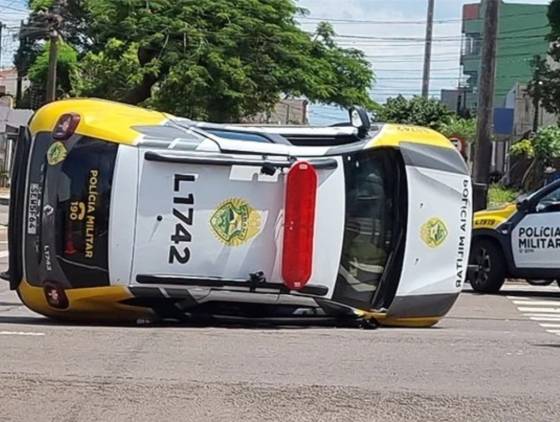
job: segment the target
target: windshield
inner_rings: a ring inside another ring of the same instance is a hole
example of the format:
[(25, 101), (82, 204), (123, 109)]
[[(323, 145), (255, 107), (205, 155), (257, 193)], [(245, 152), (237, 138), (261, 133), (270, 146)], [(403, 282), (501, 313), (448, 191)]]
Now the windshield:
[(395, 243), (395, 232), (399, 230), (397, 193), (399, 192), (396, 153), (390, 150), (367, 150), (345, 157), (346, 201), (346, 210), (343, 245), (339, 274), (335, 291), (335, 298), (342, 301), (359, 304), (372, 303), (379, 289), (383, 274), (386, 272), (390, 255)]

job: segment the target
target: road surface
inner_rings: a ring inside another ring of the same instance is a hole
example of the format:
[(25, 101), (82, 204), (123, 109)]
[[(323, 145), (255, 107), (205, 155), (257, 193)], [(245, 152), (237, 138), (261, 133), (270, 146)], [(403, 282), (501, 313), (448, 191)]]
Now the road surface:
[[(427, 421), (443, 420), (472, 421), (560, 421), (560, 291), (557, 287), (535, 288), (518, 284), (508, 285), (501, 296), (481, 296), (465, 291), (449, 316), (434, 329), (388, 329), (370, 330), (314, 328), (267, 329), (166, 326), (125, 327), (53, 323), (25, 309), (6, 283), (0, 281), (0, 421), (152, 421), (156, 420), (213, 421)], [(0, 230), (0, 270), (8, 265), (4, 230)]]

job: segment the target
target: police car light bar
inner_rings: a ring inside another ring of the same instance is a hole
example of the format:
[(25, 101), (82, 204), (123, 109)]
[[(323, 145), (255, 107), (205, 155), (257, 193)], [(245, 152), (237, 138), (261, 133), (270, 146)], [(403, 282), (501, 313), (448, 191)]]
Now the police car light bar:
[(290, 169), (286, 178), (286, 193), (283, 247), (282, 268), (282, 275), (285, 285), (292, 290), (301, 290), (310, 279), (312, 271), (315, 214), (317, 187), (317, 172), (314, 166), (305, 161), (298, 161)]

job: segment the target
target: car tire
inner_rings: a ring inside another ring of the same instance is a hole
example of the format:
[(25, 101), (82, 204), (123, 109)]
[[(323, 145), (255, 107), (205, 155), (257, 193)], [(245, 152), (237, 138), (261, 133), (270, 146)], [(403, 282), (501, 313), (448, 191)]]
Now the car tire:
[(478, 268), (470, 273), (469, 281), (474, 291), (486, 293), (497, 293), (504, 283), (506, 274), (506, 265), (504, 256), (500, 247), (493, 241), (485, 239), (475, 240), (471, 248), (471, 252), (469, 260), (470, 265), (474, 265)]

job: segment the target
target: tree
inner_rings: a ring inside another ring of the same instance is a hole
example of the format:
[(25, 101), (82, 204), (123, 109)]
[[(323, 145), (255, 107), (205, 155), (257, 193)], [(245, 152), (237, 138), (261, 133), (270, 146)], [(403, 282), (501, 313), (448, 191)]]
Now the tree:
[(435, 99), (429, 99), (418, 96), (407, 99), (400, 95), (396, 97), (387, 99), (386, 103), (380, 110), (377, 115), (377, 120), (389, 123), (399, 123), (410, 124), (428, 127), (437, 130), (441, 129), (442, 125), (449, 122), (452, 114), (445, 106)]
[[(549, 113), (560, 114), (560, 69), (557, 65), (552, 66), (543, 59), (536, 56), (532, 62), (534, 72), (533, 77), (528, 86), (529, 93), (533, 98), (534, 106), (540, 102)], [(552, 0), (549, 6), (547, 15), (551, 29), (548, 38), (551, 44), (549, 52), (550, 58), (556, 62), (560, 62), (560, 0)]]
[(439, 128), (440, 132), (447, 137), (458, 136), (465, 140), (466, 142), (470, 143), (474, 142), (476, 135), (476, 119), (467, 119), (455, 116), (451, 116), (442, 122)]
[[(75, 71), (77, 64), (77, 54), (76, 50), (66, 43), (59, 43), (58, 50), (57, 81), (57, 97), (60, 98), (71, 91), (71, 74)], [(30, 81), (37, 86), (42, 87), (46, 87), (48, 71), (49, 54), (50, 42), (46, 42), (43, 46), (42, 50), (37, 56), (35, 60), (28, 70), (28, 76)]]
[(343, 106), (360, 105), (371, 109), (374, 105), (368, 94), (375, 77), (362, 51), (341, 48), (335, 45), (333, 28), (328, 24), (322, 23), (313, 35), (298, 28), (295, 17), (303, 11), (296, 6), (294, 0), (163, 0), (159, 1), (133, 0), (84, 0), (90, 26), (88, 39), (92, 42), (84, 49), (74, 81), (75, 94), (83, 96), (99, 95), (134, 104), (142, 104), (187, 117), (220, 121), (231, 121), (272, 109), (282, 96), (305, 96), (311, 101)]
[[(75, 62), (76, 51), (82, 51), (92, 45), (91, 35), (88, 31), (88, 16), (82, 0), (31, 0), (27, 2), (31, 13), (26, 22), (22, 22), (19, 32), (19, 45), (14, 58), (19, 81), (33, 69), (33, 75), (30, 75), (31, 83), (31, 90), (38, 94), (45, 90), (46, 76), (42, 73), (46, 68), (45, 43), (52, 29), (56, 29), (61, 38), (64, 42), (61, 53), (62, 61), (61, 65), (62, 72), (57, 79), (59, 96), (69, 95), (71, 89), (70, 76), (68, 71), (70, 67), (70, 62)], [(18, 100), (21, 100), (21, 93), (18, 87)], [(32, 106), (28, 102), (18, 106)]]
[(514, 144), (510, 149), (511, 155), (530, 159), (531, 163), (524, 175), (522, 181), (523, 186), (526, 191), (532, 191), (541, 186), (544, 178), (544, 169), (553, 164), (553, 160), (560, 158), (560, 126), (555, 125), (542, 128), (538, 130), (535, 136), (531, 139), (525, 139)]

